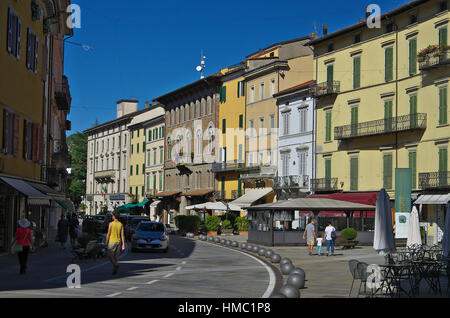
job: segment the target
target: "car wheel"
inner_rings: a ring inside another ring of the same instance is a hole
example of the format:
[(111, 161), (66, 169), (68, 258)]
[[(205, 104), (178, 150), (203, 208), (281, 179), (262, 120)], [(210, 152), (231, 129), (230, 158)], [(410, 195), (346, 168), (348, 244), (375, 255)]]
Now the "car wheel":
[(168, 247), (162, 251), (165, 253), (167, 253), (169, 249), (169, 247)]

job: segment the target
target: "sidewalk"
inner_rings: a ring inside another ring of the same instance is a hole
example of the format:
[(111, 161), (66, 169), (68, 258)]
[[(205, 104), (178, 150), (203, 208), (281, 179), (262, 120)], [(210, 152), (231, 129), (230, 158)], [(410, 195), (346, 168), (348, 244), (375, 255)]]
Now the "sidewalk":
[[(355, 259), (370, 264), (385, 264), (385, 257), (378, 255), (371, 246), (362, 246), (344, 250), (340, 247), (336, 248), (334, 256), (326, 256), (326, 246), (322, 248), (322, 256), (317, 255), (317, 246), (314, 247), (313, 255), (309, 256), (307, 246), (283, 246), (269, 247), (258, 245), (259, 246), (272, 250), (281, 256), (290, 258), (295, 267), (301, 267), (305, 272), (306, 281), (305, 286), (307, 288), (301, 290), (301, 298), (334, 298), (349, 297), (349, 294), (353, 279), (348, 266), (348, 260)], [(242, 242), (247, 242), (248, 236), (228, 236), (222, 235), (223, 238), (241, 243)], [(356, 297), (359, 289), (360, 281), (356, 280), (354, 283), (351, 297)], [(445, 284), (441, 284), (443, 292), (445, 292), (447, 285), (445, 277)], [(284, 281), (286, 281), (288, 276), (284, 275)], [(278, 269), (280, 264), (274, 264)], [(261, 257), (254, 253), (250, 254)]]

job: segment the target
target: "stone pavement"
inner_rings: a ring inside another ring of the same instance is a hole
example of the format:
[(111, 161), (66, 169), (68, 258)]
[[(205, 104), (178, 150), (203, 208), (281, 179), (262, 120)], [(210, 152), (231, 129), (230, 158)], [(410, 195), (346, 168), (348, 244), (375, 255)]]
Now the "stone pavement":
[[(307, 246), (284, 246), (268, 247), (260, 245), (261, 246), (274, 251), (282, 257), (290, 258), (295, 267), (301, 267), (305, 272), (305, 276), (306, 280), (305, 285), (306, 288), (301, 290), (301, 298), (334, 298), (349, 297), (349, 294), (353, 279), (348, 266), (348, 260), (355, 259), (370, 264), (385, 264), (385, 258), (377, 254), (374, 250), (372, 246), (362, 246), (344, 250), (340, 247), (335, 248), (335, 255), (326, 256), (326, 246), (322, 247), (322, 256), (317, 255), (317, 246), (314, 247), (313, 255), (309, 256)], [(238, 235), (228, 236), (222, 235), (223, 238), (238, 242), (247, 242), (248, 237)], [(351, 297), (357, 297), (360, 281), (357, 279), (354, 283)], [(443, 292), (447, 289), (447, 279), (441, 279), (441, 285)], [(421, 297), (434, 297), (433, 295), (423, 296), (427, 294), (421, 292)], [(288, 276), (284, 275), (284, 282)], [(250, 254), (257, 256), (254, 252)], [(276, 264), (278, 269), (280, 264)]]

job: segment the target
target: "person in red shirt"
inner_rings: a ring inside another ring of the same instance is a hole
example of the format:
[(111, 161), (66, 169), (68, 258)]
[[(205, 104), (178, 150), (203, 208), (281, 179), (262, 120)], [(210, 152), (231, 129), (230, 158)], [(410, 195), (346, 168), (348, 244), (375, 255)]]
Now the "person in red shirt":
[(18, 221), (19, 226), (15, 233), (16, 243), (22, 246), (23, 248), (22, 252), (18, 252), (18, 256), (20, 267), (20, 274), (24, 274), (26, 272), (26, 268), (28, 256), (30, 249), (31, 244), (32, 232), (29, 228), (31, 224), (26, 218), (24, 218)]

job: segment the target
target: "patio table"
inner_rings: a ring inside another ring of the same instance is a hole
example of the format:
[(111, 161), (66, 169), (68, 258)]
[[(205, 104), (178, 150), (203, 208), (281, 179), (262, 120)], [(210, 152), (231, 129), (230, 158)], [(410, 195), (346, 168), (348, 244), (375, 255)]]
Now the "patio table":
[(416, 261), (412, 261), (413, 268), (415, 280), (413, 290), (419, 290), (420, 282), (424, 279), (427, 283), (433, 292), (441, 294), (440, 277), (441, 270), (443, 266), (443, 263), (438, 261), (427, 259), (428, 260)]
[(375, 295), (380, 292), (391, 297), (395, 295), (400, 296), (402, 292), (411, 298), (411, 293), (402, 287), (402, 281), (407, 280), (411, 288), (412, 285), (412, 280), (413, 266), (410, 264), (385, 264), (383, 265), (379, 265), (382, 269), (382, 276), (383, 276), (380, 287), (375, 291)]

